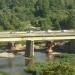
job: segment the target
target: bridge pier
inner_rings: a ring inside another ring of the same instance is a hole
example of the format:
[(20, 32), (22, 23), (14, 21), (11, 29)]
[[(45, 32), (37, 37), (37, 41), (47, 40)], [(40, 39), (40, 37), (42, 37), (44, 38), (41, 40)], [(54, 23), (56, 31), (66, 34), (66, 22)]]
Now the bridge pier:
[(34, 55), (34, 41), (28, 40), (26, 42), (26, 48), (25, 53), (25, 57), (33, 57)]
[(52, 48), (54, 47), (54, 43), (50, 41), (49, 40), (46, 44), (47, 49), (47, 53), (50, 54), (54, 51), (53, 50)]
[(8, 42), (7, 47), (7, 48), (9, 51), (10, 53), (13, 49), (14, 51), (15, 43), (15, 42)]

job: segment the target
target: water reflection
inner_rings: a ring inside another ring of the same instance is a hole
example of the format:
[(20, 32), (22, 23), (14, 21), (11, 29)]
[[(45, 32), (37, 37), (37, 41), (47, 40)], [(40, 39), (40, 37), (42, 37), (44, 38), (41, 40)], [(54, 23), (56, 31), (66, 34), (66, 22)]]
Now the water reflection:
[(35, 57), (31, 59), (30, 57), (30, 59), (26, 59), (25, 56), (21, 55), (16, 55), (16, 57), (14, 58), (0, 58), (0, 71), (8, 72), (10, 75), (31, 75), (24, 72), (24, 68), (25, 66), (33, 64), (37, 62), (46, 61), (53, 60), (53, 55), (48, 55), (44, 53), (39, 52), (35, 52)]
[(29, 58), (31, 59), (25, 59), (25, 66), (34, 64), (34, 58)]
[(7, 72), (11, 75), (25, 75), (24, 68), (25, 65), (24, 62), (25, 61), (23, 56), (22, 55), (18, 55), (14, 58), (0, 58), (0, 71)]
[(15, 66), (13, 60), (14, 62), (14, 58), (8, 58), (7, 60), (8, 64), (8, 67), (11, 68), (14, 66)]
[(53, 61), (54, 59), (54, 55), (52, 54), (46, 54), (46, 55), (48, 58), (47, 57), (48, 61)]

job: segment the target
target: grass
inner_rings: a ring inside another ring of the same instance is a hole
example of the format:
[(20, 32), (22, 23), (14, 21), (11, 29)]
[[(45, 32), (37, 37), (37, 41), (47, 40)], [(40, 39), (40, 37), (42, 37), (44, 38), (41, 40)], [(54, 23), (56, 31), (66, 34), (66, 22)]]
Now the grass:
[(0, 72), (0, 75), (10, 75), (8, 73), (4, 72)]
[(61, 55), (57, 55), (56, 58), (58, 58), (53, 61), (57, 62), (66, 63), (72, 64), (75, 64), (75, 54), (62, 53)]

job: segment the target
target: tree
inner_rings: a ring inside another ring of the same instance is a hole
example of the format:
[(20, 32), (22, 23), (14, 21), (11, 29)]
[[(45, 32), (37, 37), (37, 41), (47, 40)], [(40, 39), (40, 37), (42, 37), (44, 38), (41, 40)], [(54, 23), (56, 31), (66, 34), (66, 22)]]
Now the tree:
[(60, 0), (49, 0), (49, 5), (51, 10), (60, 10), (64, 8), (63, 2), (65, 1), (63, 0), (64, 1)]
[[(26, 30), (26, 27), (28, 31), (29, 30), (32, 28), (35, 29), (35, 28), (38, 29), (46, 30), (48, 29), (52, 29), (53, 26), (53, 29), (60, 29), (60, 24), (64, 30), (64, 28), (67, 29), (71, 29), (73, 28), (74, 30), (75, 26), (75, 21), (74, 23), (75, 18), (74, 13), (75, 15), (74, 11), (70, 11), (73, 10), (75, 10), (75, 0), (0, 0), (0, 30), (4, 30), (2, 29), (7, 30)], [(52, 17), (56, 17), (56, 19), (52, 20), (53, 19), (49, 19)], [(65, 17), (69, 16), (68, 17), (68, 18)], [(29, 28), (30, 27), (31, 25), (31, 28)]]
[(67, 29), (75, 29), (75, 11), (70, 11), (69, 18), (68, 16), (67, 23)]
[(56, 30), (60, 30), (61, 28), (59, 22), (56, 18), (52, 18), (53, 26), (53, 28), (51, 29)]
[(50, 19), (48, 18), (41, 18), (38, 23), (39, 23), (39, 24), (41, 28), (41, 30), (47, 30), (52, 28), (52, 23)]
[(38, 0), (36, 4), (36, 15), (39, 16), (43, 17), (47, 17), (49, 12), (49, 0)]

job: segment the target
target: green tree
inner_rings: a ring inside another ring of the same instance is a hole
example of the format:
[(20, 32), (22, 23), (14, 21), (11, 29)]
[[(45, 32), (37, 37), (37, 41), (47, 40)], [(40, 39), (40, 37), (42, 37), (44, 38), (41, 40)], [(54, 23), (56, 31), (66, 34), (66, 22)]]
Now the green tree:
[(49, 0), (38, 0), (36, 4), (36, 12), (37, 14), (35, 15), (43, 17), (47, 17), (49, 12)]
[(47, 30), (52, 28), (52, 23), (50, 19), (48, 18), (42, 18), (44, 19), (40, 19), (39, 22), (38, 22), (41, 28), (41, 30)]
[(53, 26), (53, 28), (51, 29), (56, 30), (60, 30), (61, 28), (59, 22), (56, 18), (52, 18)]
[(67, 23), (67, 29), (75, 29), (75, 11), (70, 11), (69, 18), (68, 16)]
[[(27, 27), (27, 30), (31, 30), (29, 29), (36, 27), (34, 28), (38, 28), (43, 30), (52, 29), (51, 27), (53, 27), (55, 29), (60, 29), (60, 24), (62, 28), (69, 29), (75, 28), (75, 24), (74, 22), (75, 18), (74, 13), (75, 15), (74, 11), (71, 10), (75, 10), (75, 0), (0, 0), (0, 30), (26, 30)], [(54, 20), (48, 19), (51, 17), (56, 17), (56, 20)], [(31, 25), (31, 28), (29, 28), (29, 24)], [(28, 25), (27, 22), (29, 22), (29, 23)], [(28, 26), (25, 25), (27, 24)], [(67, 17), (68, 15), (68, 19)]]

